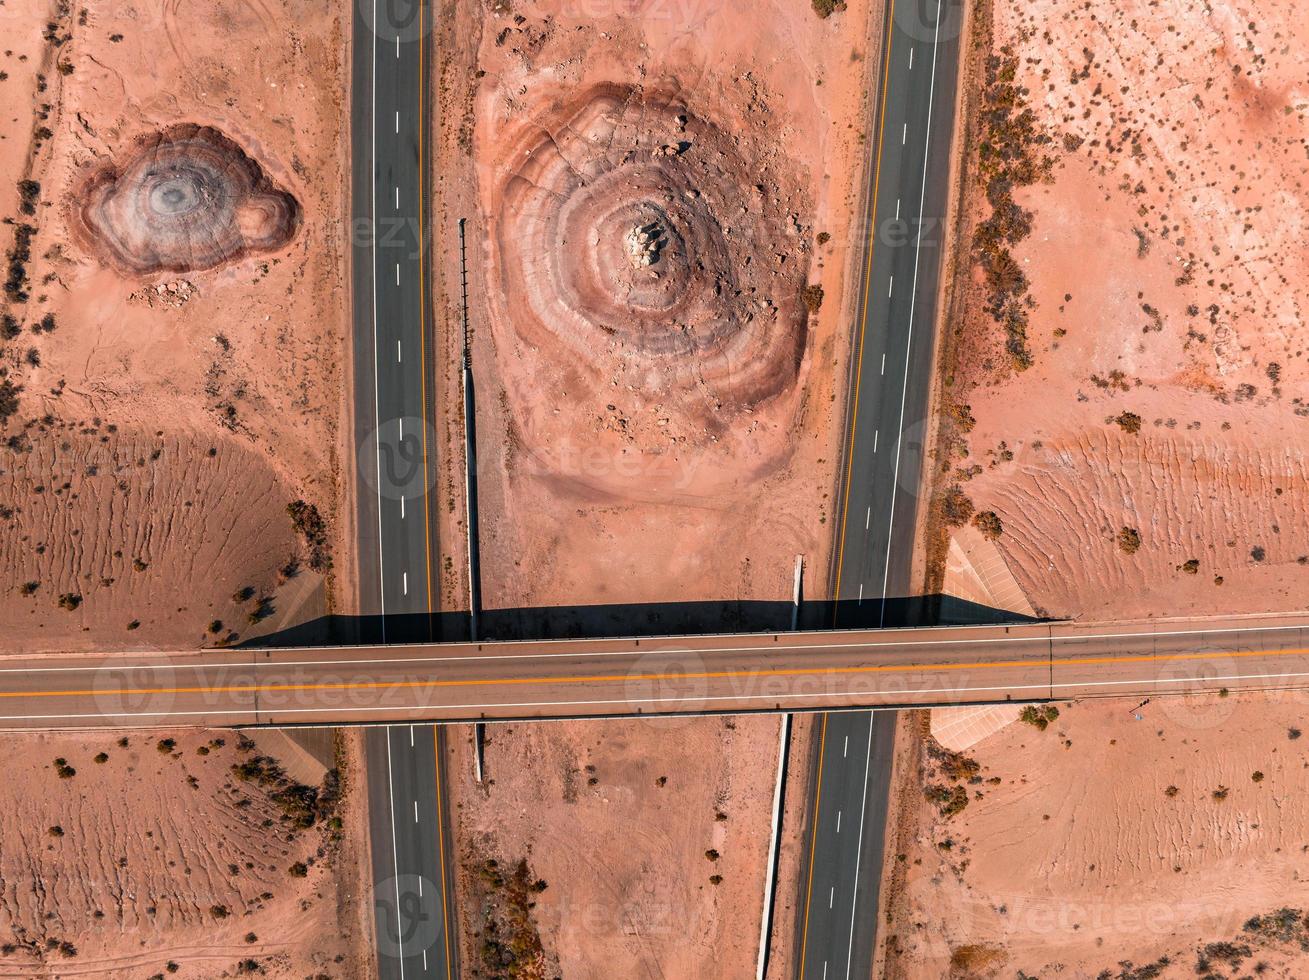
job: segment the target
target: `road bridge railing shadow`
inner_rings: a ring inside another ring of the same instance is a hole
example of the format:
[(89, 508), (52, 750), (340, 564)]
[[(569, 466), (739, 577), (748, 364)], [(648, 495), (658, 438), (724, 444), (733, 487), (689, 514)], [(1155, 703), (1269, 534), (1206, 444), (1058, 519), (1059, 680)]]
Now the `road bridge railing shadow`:
[[(790, 632), (794, 604), (789, 601), (743, 600), (704, 600), (699, 601), (482, 609), (479, 623), (480, 641), (511, 641), (707, 635)], [(799, 619), (801, 631), (826, 630), (836, 620), (843, 630), (949, 625), (1002, 625), (1045, 621), (942, 594), (887, 599), (884, 612), (881, 601), (802, 601)], [(382, 617), (333, 615), (322, 617), (241, 643), (238, 647), (289, 647), (333, 645), (374, 645), (382, 643)], [(386, 616), (387, 643), (468, 642), (469, 618), (467, 611)]]

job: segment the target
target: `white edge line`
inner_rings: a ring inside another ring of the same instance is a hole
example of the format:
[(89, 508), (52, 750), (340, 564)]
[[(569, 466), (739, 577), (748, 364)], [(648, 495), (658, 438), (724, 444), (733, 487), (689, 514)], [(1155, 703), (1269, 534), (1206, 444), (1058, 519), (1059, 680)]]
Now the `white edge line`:
[(400, 976), (402, 980), (404, 976), (403, 930), (400, 926), (399, 919), (401, 912), (399, 889), (399, 878), (397, 838), (395, 823), (394, 793), (392, 777), (391, 750), (391, 726), (386, 727), (387, 750), (388, 788), (391, 822), (391, 828), (397, 922), (397, 940), (399, 951)]
[(853, 937), (855, 926), (859, 872), (862, 854), (863, 830), (865, 819), (868, 790), (867, 784), (871, 758), (871, 748), (875, 715), (869, 711), (867, 745), (859, 825), (857, 840), (856, 862), (854, 870), (855, 887), (852, 896), (852, 902), (849, 937), (847, 951), (847, 965), (846, 976), (848, 980), (851, 974)]
[[(377, 326), (377, 249), (375, 228), (376, 224), (376, 133), (377, 129), (376, 106), (377, 51), (378, 37), (374, 34), (370, 83), (372, 129), (369, 167), (370, 181), (370, 216), (374, 226), (374, 234), (370, 235), (372, 258), (370, 276), (372, 287), (372, 317), (374, 376), (375, 429), (375, 449), (378, 525), (378, 577), (381, 631), (382, 643), (386, 643), (386, 617), (384, 561), (382, 553), (383, 529), (382, 506), (380, 397), (379, 390), (380, 383)], [(377, 0), (373, 0), (373, 22), (377, 23)]]
[[(0, 674), (20, 673), (24, 674), (140, 670), (214, 670), (255, 668), (371, 665), (407, 663), (428, 663), (599, 658), (604, 657), (622, 658), (645, 657), (653, 654), (676, 655), (690, 652), (702, 655), (788, 651), (831, 651), (864, 649), (869, 653), (915, 648), (1000, 644), (1063, 644), (1082, 641), (1154, 639), (1212, 634), (1278, 632), (1309, 629), (1309, 623), (1282, 626), (1257, 626), (1133, 633), (1007, 636), (929, 640), (908, 640), (879, 643), (865, 641), (698, 648), (691, 646), (670, 646), (661, 648), (601, 651), (572, 651), (556, 653), (476, 654), (426, 657), (296, 661), (291, 659), (222, 663), (188, 662), (148, 664), (125, 662), (94, 665), (51, 667), (0, 667)], [(237, 654), (292, 653), (303, 647), (235, 649)], [(553, 641), (492, 641), (487, 644), (508, 647)], [(991, 625), (930, 628), (969, 630), (997, 629)], [(430, 644), (392, 644), (387, 649), (421, 648)], [(874, 631), (880, 634), (894, 634), (894, 629)], [(649, 639), (677, 641), (676, 636)], [(1215, 657), (1232, 651), (1213, 651)], [(1280, 651), (1274, 649), (1263, 652), (1272, 654)], [(577, 642), (613, 642), (581, 640)]]
[[(738, 701), (747, 711), (751, 702), (776, 702), (800, 699), (830, 699), (862, 696), (870, 692), (845, 691), (824, 693), (783, 693), (757, 696), (736, 694), (656, 698), (483, 703), (463, 703), (454, 705), (370, 706), (351, 706), (291, 709), (276, 721), (279, 725), (294, 724), (297, 716), (314, 714), (395, 711), (419, 712), (449, 708), (465, 712), (493, 709), (677, 703)], [(1066, 690), (1081, 688), (1139, 685), (1142, 691), (1154, 686), (1196, 682), (1194, 677), (1088, 681), (1080, 682), (998, 685), (971, 687), (911, 689), (883, 692), (889, 697), (929, 694), (961, 694), (1000, 691), (1008, 692)], [(85, 718), (206, 717), (224, 715), (251, 715), (260, 725), (255, 708), (215, 709), (200, 711), (111, 712), (0, 716), (0, 721), (31, 721)], [(958, 702), (942, 701), (911, 703), (889, 699), (884, 704), (854, 703), (847, 706), (853, 711), (895, 710), (936, 706), (956, 706)], [(1309, 678), (1309, 670), (1300, 672), (1221, 675), (1202, 679), (1209, 684), (1224, 681)], [(523, 719), (480, 719), (469, 714), (435, 720), (422, 715), (412, 722), (419, 724), (462, 724), (474, 721), (519, 721)], [(1030, 700), (995, 700), (964, 703), (1020, 707)], [(1031, 701), (1045, 702), (1067, 700), (1065, 696), (1045, 694)], [(672, 712), (680, 716), (693, 717), (711, 714), (705, 711)], [(396, 723), (396, 718), (378, 718), (379, 723)], [(552, 716), (544, 716), (539, 720), (554, 720)], [(814, 707), (814, 711), (833, 710)]]
[(884, 570), (881, 615), (884, 619), (889, 581), (889, 570), (895, 511), (895, 489), (899, 484), (898, 480), (903, 444), (903, 425), (907, 395), (908, 373), (911, 353), (917, 290), (921, 254), (922, 218), (925, 202), (927, 170), (930, 154), (935, 81), (939, 49), (939, 35), (942, 0), (938, 0), (933, 47), (932, 71), (930, 80), (920, 200), (913, 279), (911, 286), (911, 302), (907, 326), (905, 366), (902, 382), (902, 395), (896, 441), (896, 457), (892, 485), (886, 554)]

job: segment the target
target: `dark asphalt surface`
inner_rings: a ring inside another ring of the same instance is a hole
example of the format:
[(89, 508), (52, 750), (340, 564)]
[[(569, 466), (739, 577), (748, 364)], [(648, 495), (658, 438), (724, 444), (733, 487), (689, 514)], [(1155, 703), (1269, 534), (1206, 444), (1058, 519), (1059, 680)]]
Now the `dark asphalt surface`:
[[(872, 214), (863, 227), (873, 229), (862, 275), (856, 358), (847, 420), (848, 474), (833, 591), (837, 599), (855, 602), (854, 620), (837, 626), (902, 625), (884, 621), (883, 600), (911, 594), (910, 569), (933, 359), (936, 303), (943, 246), (962, 12), (961, 0), (888, 0), (883, 89), (879, 93), (877, 159), (867, 196)], [(807, 902), (802, 922), (800, 977), (810, 980), (871, 977), (894, 735), (893, 712), (827, 714), (814, 804)], [(854, 811), (862, 813), (861, 828), (855, 833), (848, 824)]]
[[(434, 403), (429, 356), (425, 252), (427, 187), (423, 161), (429, 109), (425, 91), (428, 74), (430, 13), (422, 0), (361, 0), (355, 5), (352, 97), (352, 220), (356, 445), (361, 614), (377, 616), (375, 634), (358, 638), (370, 642), (422, 642), (434, 639), (427, 614), (435, 609), (430, 563), (435, 549), (428, 513), (428, 490), (435, 485)], [(441, 843), (446, 823), (434, 748), (439, 733), (431, 726), (371, 729), (366, 738), (379, 978), (452, 977), (445, 897), (447, 881)]]

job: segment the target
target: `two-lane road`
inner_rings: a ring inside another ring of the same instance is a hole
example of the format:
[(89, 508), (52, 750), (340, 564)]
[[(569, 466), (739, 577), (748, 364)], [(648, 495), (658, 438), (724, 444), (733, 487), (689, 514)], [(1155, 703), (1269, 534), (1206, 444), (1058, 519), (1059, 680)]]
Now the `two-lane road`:
[[(360, 611), (370, 617), (362, 640), (377, 643), (431, 641), (436, 597), (432, 571), (435, 546), (427, 492), (435, 485), (434, 397), (429, 346), (426, 143), (429, 123), (430, 15), (426, 0), (363, 0), (355, 5), (352, 94), (352, 223), (356, 472)], [(370, 730), (366, 739), (379, 975), (384, 980), (453, 976), (450, 935), (453, 918), (445, 897), (452, 893), (444, 850), (448, 813), (443, 805), (437, 749), (444, 739), (430, 726)]]
[[(950, 146), (953, 130), (962, 0), (886, 0), (881, 86), (876, 98), (874, 163), (869, 169), (865, 250), (847, 416), (846, 473), (832, 581), (840, 625), (902, 625), (886, 619), (886, 601), (911, 595), (910, 570), (932, 366), (936, 305), (947, 209)], [(871, 976), (894, 734), (894, 715), (837, 713), (824, 718), (810, 817), (810, 852), (805, 887), (798, 975), (807, 980), (864, 980)], [(863, 749), (849, 755), (851, 743)]]
[[(1102, 696), (1165, 696), (1198, 691), (1291, 689), (1309, 686), (1309, 615), (1204, 618), (1124, 624), (1024, 623), (1019, 625), (617, 639), (425, 644), (412, 646), (287, 648), (156, 652), (136, 658), (68, 655), (0, 660), (0, 729), (65, 729), (97, 727), (214, 726), (432, 722), (868, 708), (1023, 702)], [(835, 745), (829, 723), (826, 747)]]

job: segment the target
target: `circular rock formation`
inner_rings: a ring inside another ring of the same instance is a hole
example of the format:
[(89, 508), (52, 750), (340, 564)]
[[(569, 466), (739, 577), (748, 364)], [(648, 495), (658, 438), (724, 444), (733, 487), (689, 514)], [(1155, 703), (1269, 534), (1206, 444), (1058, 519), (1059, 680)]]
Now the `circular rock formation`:
[(184, 272), (214, 268), (249, 254), (277, 250), (294, 236), (301, 216), (297, 200), (273, 185), (261, 168), (239, 145), (215, 129), (185, 123), (141, 139), (129, 161), (121, 167), (109, 165), (94, 174), (83, 191), (82, 222), (101, 253), (114, 265), (128, 274), (148, 274), (160, 271)]
[[(807, 254), (799, 223), (779, 199), (781, 179), (755, 144), (694, 114), (679, 99), (623, 86), (603, 86), (559, 107), (505, 148), (498, 192), (492, 206), (493, 280), (502, 286), (494, 323), (505, 349), (526, 347), (536, 384), (553, 388), (542, 396), (510, 384), (535, 455), (557, 457), (549, 432), (563, 422), (568, 437), (628, 458), (664, 456), (682, 463), (666, 471), (684, 475), (686, 461), (744, 430), (754, 433), (754, 464), (767, 451), (759, 428), (770, 424), (765, 407), (796, 384), (806, 337), (806, 314), (800, 298), (807, 274)], [(589, 483), (612, 485), (618, 471), (563, 464)], [(651, 466), (631, 467), (630, 483), (650, 485)]]

